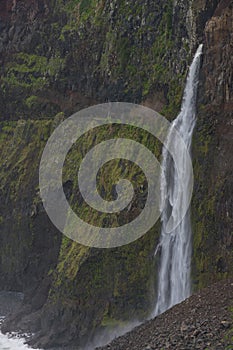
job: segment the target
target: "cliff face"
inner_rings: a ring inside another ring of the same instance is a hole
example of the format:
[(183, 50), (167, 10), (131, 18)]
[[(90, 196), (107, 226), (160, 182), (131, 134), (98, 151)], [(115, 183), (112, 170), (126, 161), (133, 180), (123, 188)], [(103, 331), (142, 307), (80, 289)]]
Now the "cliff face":
[(193, 147), (194, 151), (195, 186), (192, 210), (193, 214), (194, 242), (194, 260), (196, 283), (202, 286), (232, 272), (233, 261), (232, 256), (233, 241), (232, 230), (233, 226), (232, 217), (233, 204), (232, 199), (232, 174), (233, 160), (231, 152), (233, 139), (232, 118), (232, 45), (232, 30), (233, 26), (232, 5), (230, 1), (221, 1), (214, 14), (206, 24), (204, 33), (205, 51), (200, 86), (198, 119)]
[[(133, 4), (125, 1), (36, 1), (3, 1), (0, 6), (0, 56), (1, 64), (0, 143), (1, 147), (0, 228), (0, 278), (1, 288), (23, 290), (26, 294), (24, 307), (17, 316), (13, 315), (11, 326), (39, 331), (34, 343), (38, 346), (69, 344), (73, 341), (77, 344), (92, 336), (96, 328), (102, 328), (129, 319), (146, 317), (155, 297), (155, 264), (153, 254), (159, 236), (159, 223), (143, 238), (127, 247), (106, 251), (85, 248), (61, 236), (47, 218), (38, 194), (38, 168), (40, 156), (46, 141), (52, 131), (60, 121), (73, 112), (96, 103), (108, 101), (122, 101), (142, 103), (156, 109), (172, 119), (179, 110), (186, 72), (198, 43), (204, 42), (203, 66), (201, 70), (198, 106), (198, 121), (194, 137), (193, 150), (195, 184), (192, 211), (194, 237), (193, 274), (194, 288), (203, 287), (211, 281), (232, 274), (233, 253), (232, 230), (232, 159), (231, 155), (232, 131), (232, 69), (231, 65), (232, 47), (232, 1), (202, 0), (198, 1), (168, 0), (164, 1), (136, 0)], [(64, 174), (64, 187), (71, 202), (75, 203), (75, 168)], [(79, 161), (78, 155), (72, 154), (70, 164)], [(104, 191), (111, 190), (109, 183), (104, 181)], [(92, 146), (93, 140), (91, 136), (87, 141), (88, 147)], [(144, 144), (151, 145), (151, 140), (145, 137)]]

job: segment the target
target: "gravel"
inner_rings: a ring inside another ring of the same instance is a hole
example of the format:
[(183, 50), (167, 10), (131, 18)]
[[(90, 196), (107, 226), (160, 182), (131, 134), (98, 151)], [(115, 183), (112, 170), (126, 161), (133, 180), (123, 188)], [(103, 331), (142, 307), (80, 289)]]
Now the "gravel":
[(182, 350), (196, 349), (207, 350), (233, 350), (233, 280), (225, 280), (214, 284), (193, 295), (181, 303), (175, 306), (163, 314), (157, 317), (153, 320), (147, 322), (123, 336), (116, 339), (111, 343), (105, 347), (97, 348), (100, 350), (161, 350), (169, 349)]

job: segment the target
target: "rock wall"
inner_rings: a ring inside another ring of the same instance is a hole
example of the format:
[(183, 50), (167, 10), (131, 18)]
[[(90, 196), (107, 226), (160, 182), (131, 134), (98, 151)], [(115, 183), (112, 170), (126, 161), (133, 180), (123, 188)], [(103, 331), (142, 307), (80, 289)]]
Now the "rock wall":
[[(146, 317), (154, 301), (156, 280), (153, 253), (159, 237), (159, 223), (142, 239), (126, 247), (108, 251), (85, 248), (61, 236), (52, 225), (45, 214), (38, 193), (38, 167), (40, 156), (46, 141), (55, 126), (65, 117), (78, 110), (96, 103), (115, 100), (142, 103), (163, 113), (172, 120), (179, 110), (187, 69), (198, 44), (204, 42), (203, 66), (201, 70), (198, 109), (198, 118), (193, 147), (195, 183), (192, 211), (194, 237), (193, 274), (194, 288), (200, 288), (212, 281), (232, 274), (232, 175), (232, 158), (230, 152), (232, 136), (232, 69), (230, 65), (232, 53), (232, 4), (228, 0), (170, 1), (135, 0), (133, 4), (125, 1), (35, 1), (3, 1), (0, 8), (0, 38), (1, 82), (0, 126), (1, 134), (0, 239), (1, 243), (0, 280), (1, 288), (20, 290), (26, 293), (24, 307), (18, 314), (11, 317), (4, 329), (17, 328), (38, 332), (33, 342), (36, 346), (45, 347), (59, 345), (80, 344), (93, 336), (95, 329), (101, 329), (137, 318), (142, 319)], [(64, 174), (64, 188), (75, 207), (75, 169), (71, 168)], [(159, 153), (160, 147), (145, 136), (144, 142)], [(81, 159), (78, 152), (71, 154), (69, 164), (75, 164)], [(103, 184), (104, 192), (112, 191), (109, 183), (106, 179)], [(86, 140), (87, 149), (93, 144), (93, 135), (89, 135)], [(82, 204), (74, 208), (86, 214)], [(109, 130), (98, 136), (103, 137)]]
[(204, 34), (204, 48), (205, 48), (201, 79), (198, 108), (198, 119), (193, 148), (194, 157), (195, 183), (192, 211), (193, 215), (194, 245), (194, 282), (198, 287), (202, 287), (209, 283), (232, 273), (233, 260), (232, 259), (233, 243), (232, 228), (233, 230), (232, 211), (233, 206), (232, 197), (232, 172), (233, 160), (231, 152), (233, 139), (232, 114), (233, 99), (232, 94), (232, 32), (233, 24), (232, 3), (228, 1), (221, 1), (210, 20), (206, 24)]

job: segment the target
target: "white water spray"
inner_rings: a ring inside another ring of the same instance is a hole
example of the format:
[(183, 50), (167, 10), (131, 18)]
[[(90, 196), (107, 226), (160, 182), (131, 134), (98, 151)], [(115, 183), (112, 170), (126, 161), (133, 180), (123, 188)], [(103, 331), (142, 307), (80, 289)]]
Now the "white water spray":
[[(177, 227), (169, 233), (167, 233), (167, 225), (170, 218), (176, 223), (178, 214), (183, 204), (187, 202), (185, 197), (188, 192), (188, 187), (190, 184), (189, 172), (182, 152), (180, 152), (177, 166), (182, 170), (182, 177), (178, 179), (173, 160), (166, 148), (164, 146), (163, 151), (161, 190), (162, 201), (164, 208), (161, 216), (162, 224), (160, 242), (155, 253), (161, 252), (158, 279), (158, 286), (157, 303), (152, 316), (155, 316), (164, 312), (171, 307), (189, 297), (191, 292), (190, 274), (191, 270), (191, 256), (192, 252), (191, 239), (191, 232), (190, 213), (188, 212)], [(183, 139), (188, 150), (190, 151), (193, 132), (196, 120), (196, 101), (201, 57), (203, 45), (200, 45), (196, 53), (190, 68), (185, 88), (181, 112), (173, 122), (166, 142), (176, 149), (176, 141), (172, 132), (173, 127), (177, 130)]]

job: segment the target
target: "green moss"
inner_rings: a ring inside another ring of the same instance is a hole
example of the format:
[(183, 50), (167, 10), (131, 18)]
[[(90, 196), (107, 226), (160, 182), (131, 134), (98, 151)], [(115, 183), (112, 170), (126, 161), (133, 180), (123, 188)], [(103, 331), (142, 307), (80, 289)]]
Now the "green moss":
[(35, 106), (37, 106), (39, 102), (39, 98), (37, 96), (33, 95), (29, 97), (25, 100), (25, 102), (26, 106), (31, 109), (32, 108)]
[[(82, 22), (87, 21), (90, 17), (94, 15), (97, 5), (101, 4), (103, 0), (97, 1), (99, 0), (70, 0), (65, 2), (61, 0), (59, 0), (56, 5), (59, 10), (59, 11), (63, 11), (65, 12), (74, 19), (76, 18), (76, 23), (78, 22)], [(75, 26), (75, 22), (73, 19), (73, 23)]]
[(40, 90), (44, 88), (48, 85), (48, 81), (50, 77), (55, 77), (63, 68), (64, 60), (59, 57), (52, 57), (49, 59), (43, 56), (39, 56), (34, 54), (27, 54), (22, 52), (15, 55), (12, 61), (6, 65), (5, 75), (2, 80), (6, 84), (13, 87), (30, 88), (34, 90)]
[[(35, 263), (35, 256), (31, 259), (35, 239), (38, 243), (38, 230), (35, 226), (34, 217), (31, 216), (34, 199), (37, 195), (38, 189), (38, 171), (40, 156), (46, 141), (41, 136), (49, 131), (51, 122), (45, 121), (32, 121), (18, 120), (17, 122), (11, 121), (0, 123), (0, 134), (7, 137), (0, 137), (0, 191), (6, 203), (1, 209), (4, 219), (1, 223), (1, 245), (0, 249), (1, 261), (1, 269), (7, 281), (8, 285), (12, 285), (12, 288), (23, 288), (22, 286), (26, 277), (25, 265)], [(40, 259), (37, 254), (36, 259)]]
[(168, 104), (162, 109), (161, 113), (170, 119), (178, 114), (180, 110), (181, 102), (182, 104), (183, 88), (184, 88), (183, 84), (184, 78), (181, 76), (176, 76), (175, 78), (171, 79), (170, 84), (170, 88), (167, 96), (168, 100)]
[(14, 56), (14, 61), (12, 61), (6, 65), (6, 72), (3, 78), (3, 82), (9, 86), (14, 87), (28, 88), (32, 88), (36, 90), (39, 90), (45, 87), (46, 81), (45, 74), (47, 70), (47, 61), (46, 57), (39, 56), (35, 55), (30, 55), (22, 52)]
[(64, 237), (62, 241), (61, 249), (60, 252), (60, 256), (57, 268), (57, 270), (61, 275), (64, 274), (68, 279), (72, 280), (77, 277), (77, 274), (79, 269), (83, 262), (83, 261), (88, 255), (89, 248), (87, 248), (77, 244), (76, 242), (71, 241), (65, 237)]
[[(3, 166), (0, 173), (1, 187), (2, 189), (8, 182), (9, 194), (12, 199), (13, 199), (19, 195), (20, 191), (27, 187), (27, 185), (30, 180), (29, 175), (33, 176), (35, 170), (39, 163), (39, 155), (41, 154), (43, 145), (45, 144), (44, 135), (47, 134), (50, 128), (51, 122), (47, 121), (33, 121), (35, 122), (20, 120), (17, 122), (2, 122), (0, 125), (1, 131), (1, 135), (7, 135), (1, 138), (2, 142), (1, 148), (2, 150), (0, 157), (0, 162)], [(38, 155), (38, 159), (34, 158), (36, 153)], [(11, 174), (9, 179), (9, 173)]]

